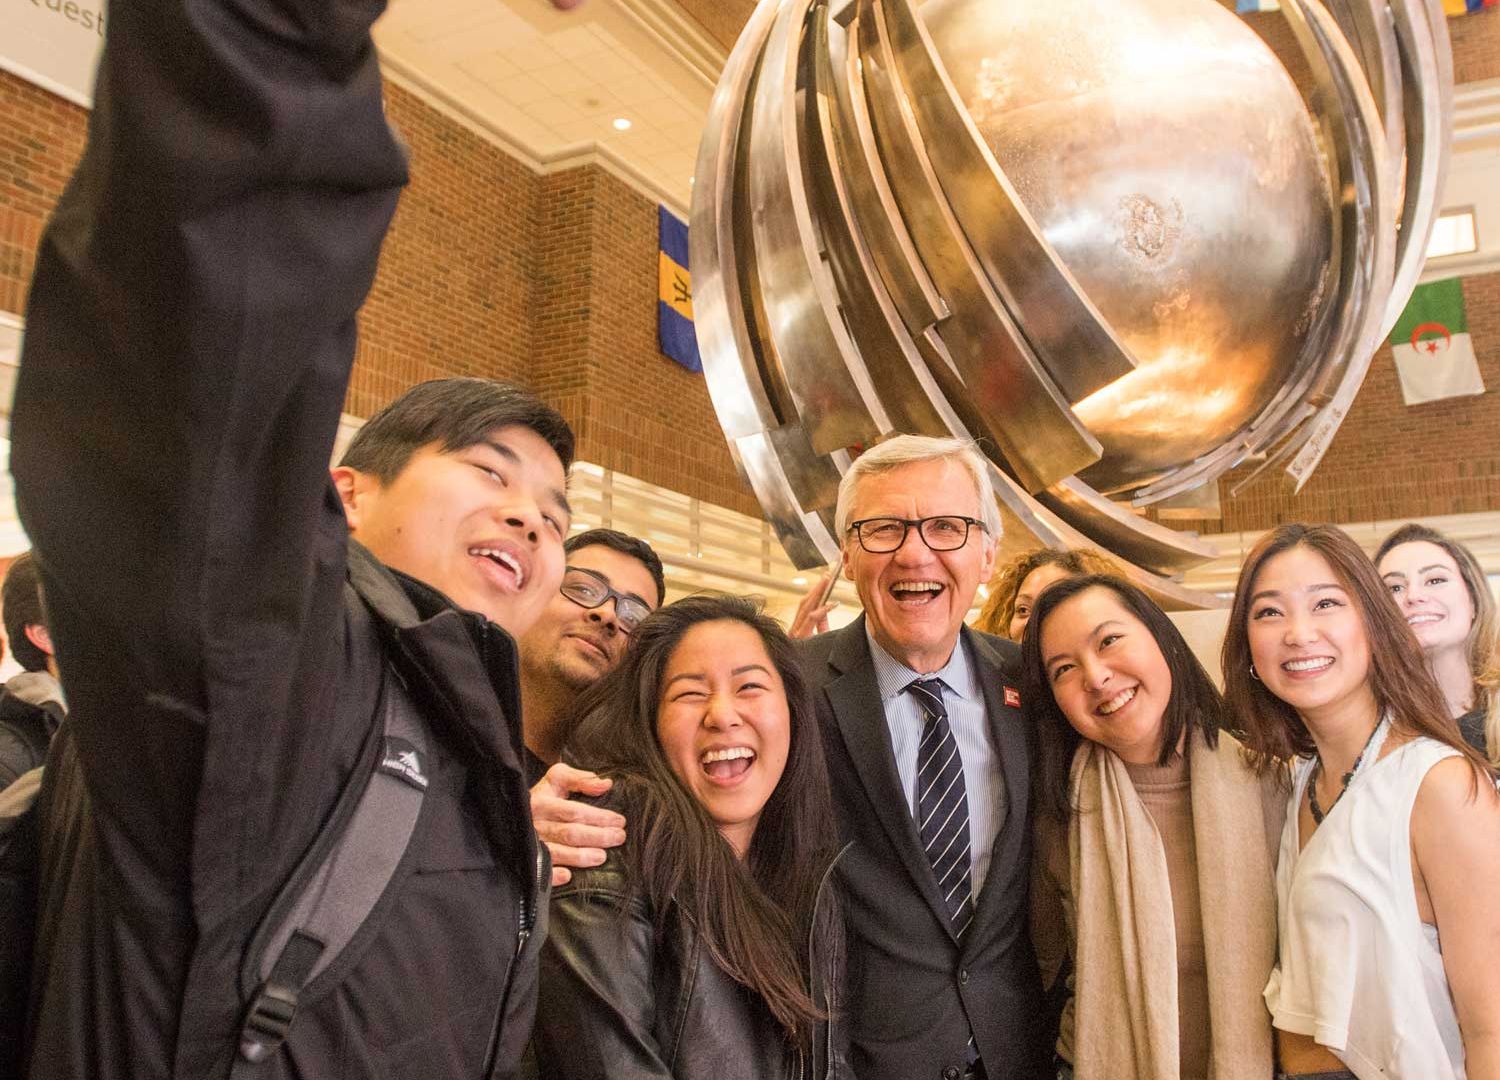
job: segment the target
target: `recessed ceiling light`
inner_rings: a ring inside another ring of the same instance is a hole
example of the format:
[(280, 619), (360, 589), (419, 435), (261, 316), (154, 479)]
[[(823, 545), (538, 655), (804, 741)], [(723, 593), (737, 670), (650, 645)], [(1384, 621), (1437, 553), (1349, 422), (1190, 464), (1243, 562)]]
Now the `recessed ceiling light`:
[(806, 577), (802, 576), (794, 577), (792, 583), (797, 586), (805, 586), (808, 582)]
[(612, 124), (615, 129), (619, 131), (624, 131), (629, 130), (632, 126), (632, 121), (624, 117), (618, 117), (613, 120)]

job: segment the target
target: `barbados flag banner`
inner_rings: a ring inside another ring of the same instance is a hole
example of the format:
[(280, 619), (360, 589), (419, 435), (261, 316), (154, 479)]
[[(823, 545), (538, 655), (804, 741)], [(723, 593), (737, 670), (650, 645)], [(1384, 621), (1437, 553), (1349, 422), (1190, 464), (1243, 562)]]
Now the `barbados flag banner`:
[(701, 372), (702, 366), (694, 328), (688, 250), (688, 227), (664, 206), (659, 206), (659, 272), (658, 325), (660, 350), (692, 372)]
[(1442, 0), (1442, 6), (1445, 13), (1451, 17), (1479, 12), (1483, 10), (1500, 7), (1500, 0)]

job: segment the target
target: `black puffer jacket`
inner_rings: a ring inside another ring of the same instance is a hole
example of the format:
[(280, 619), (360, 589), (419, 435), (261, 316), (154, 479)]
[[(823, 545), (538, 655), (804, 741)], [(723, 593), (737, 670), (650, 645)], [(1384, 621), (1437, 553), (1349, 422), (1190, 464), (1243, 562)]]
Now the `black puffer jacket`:
[[(614, 852), (602, 867), (575, 871), (570, 883), (553, 891), (548, 939), (544, 942), (534, 1043), (540, 1078), (555, 1080), (849, 1080), (846, 1028), (840, 1017), (844, 951), (842, 941), (809, 941), (813, 996), (832, 1017), (820, 1026), (811, 1055), (790, 1046), (762, 999), (720, 969), (689, 919), (674, 905), (658, 934), (653, 911), (627, 880), (619, 856)], [(816, 899), (819, 911), (839, 901), (831, 864)]]

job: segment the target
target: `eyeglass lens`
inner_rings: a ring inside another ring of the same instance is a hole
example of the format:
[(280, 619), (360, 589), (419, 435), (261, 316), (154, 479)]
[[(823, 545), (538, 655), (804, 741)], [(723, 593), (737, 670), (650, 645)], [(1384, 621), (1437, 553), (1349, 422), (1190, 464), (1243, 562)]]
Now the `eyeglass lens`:
[(621, 628), (627, 631), (633, 630), (650, 613), (650, 609), (641, 600), (618, 592), (592, 572), (581, 568), (568, 568), (565, 572), (560, 591), (570, 600), (588, 609), (597, 609), (613, 597), (615, 604), (616, 618)]
[(873, 553), (886, 553), (899, 549), (904, 542), (909, 529), (915, 526), (928, 547), (936, 551), (954, 550), (963, 547), (967, 540), (970, 527), (969, 519), (959, 516), (937, 516), (916, 520), (893, 518), (875, 518), (858, 523), (858, 538), (865, 549)]

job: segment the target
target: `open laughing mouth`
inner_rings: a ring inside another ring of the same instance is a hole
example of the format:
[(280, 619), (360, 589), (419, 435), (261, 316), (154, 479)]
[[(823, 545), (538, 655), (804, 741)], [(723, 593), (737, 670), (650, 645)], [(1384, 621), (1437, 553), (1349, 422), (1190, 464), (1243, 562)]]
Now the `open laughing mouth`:
[(478, 560), (489, 578), (505, 590), (518, 592), (524, 587), (526, 580), (526, 571), (520, 559), (510, 552), (498, 547), (488, 546), (475, 546), (468, 549), (469, 556)]
[(1139, 687), (1135, 686), (1121, 691), (1114, 696), (1097, 707), (1095, 711), (1102, 716), (1109, 716), (1119, 711), (1131, 702), (1137, 694)]
[(700, 765), (709, 779), (717, 784), (728, 786), (739, 782), (749, 771), (756, 759), (755, 752), (743, 745), (705, 751), (700, 758)]
[(938, 582), (922, 580), (898, 581), (890, 586), (888, 592), (897, 603), (903, 606), (920, 606), (933, 602), (945, 591), (946, 586)]

